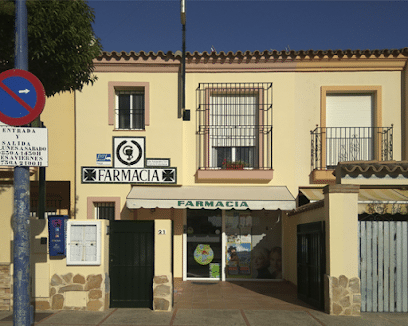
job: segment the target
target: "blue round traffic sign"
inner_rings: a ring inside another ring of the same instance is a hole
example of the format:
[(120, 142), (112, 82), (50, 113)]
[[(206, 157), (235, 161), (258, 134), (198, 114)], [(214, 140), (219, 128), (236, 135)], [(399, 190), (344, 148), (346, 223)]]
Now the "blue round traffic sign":
[(8, 125), (19, 126), (27, 124), (33, 121), (40, 115), (44, 108), (45, 102), (45, 92), (42, 84), (37, 77), (28, 71), (17, 69), (11, 69), (0, 74), (0, 120)]

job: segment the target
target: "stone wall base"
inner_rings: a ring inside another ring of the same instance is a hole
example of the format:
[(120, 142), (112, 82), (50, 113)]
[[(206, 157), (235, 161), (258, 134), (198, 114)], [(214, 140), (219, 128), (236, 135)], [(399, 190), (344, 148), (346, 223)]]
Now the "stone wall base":
[(325, 311), (331, 315), (339, 315), (360, 316), (361, 304), (360, 279), (357, 277), (350, 278), (350, 279), (343, 275), (337, 277), (326, 275), (325, 293), (326, 291), (325, 300)]
[(161, 275), (159, 276), (155, 276), (153, 280), (153, 311), (171, 311), (172, 309), (173, 301), (172, 303), (173, 297), (173, 292), (172, 275)]
[(49, 298), (36, 298), (34, 302), (34, 310), (73, 310), (96, 311), (103, 311), (109, 308), (109, 304), (105, 301), (109, 299), (109, 293), (106, 293), (102, 274), (84, 276), (80, 274), (73, 275), (72, 273), (62, 275), (54, 274), (51, 279)]
[(11, 284), (10, 267), (10, 263), (0, 263), (0, 310), (4, 311), (8, 311), (11, 310), (10, 303), (11, 305), (11, 295), (12, 289)]

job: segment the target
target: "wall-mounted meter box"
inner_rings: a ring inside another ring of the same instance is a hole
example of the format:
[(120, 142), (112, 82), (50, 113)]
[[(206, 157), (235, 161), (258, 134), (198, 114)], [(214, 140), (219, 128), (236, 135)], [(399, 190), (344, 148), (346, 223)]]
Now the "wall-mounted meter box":
[(101, 252), (102, 248), (101, 237), (101, 220), (70, 220), (67, 224), (67, 265), (101, 265)]
[(48, 217), (49, 241), (49, 256), (66, 256), (66, 239), (67, 225), (67, 221), (69, 217), (66, 215), (53, 215)]

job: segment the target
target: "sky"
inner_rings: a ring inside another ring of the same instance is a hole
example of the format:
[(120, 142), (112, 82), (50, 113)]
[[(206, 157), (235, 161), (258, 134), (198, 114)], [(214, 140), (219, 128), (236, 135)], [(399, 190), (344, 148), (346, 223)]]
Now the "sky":
[[(408, 1), (284, 1), (266, 0), (262, 1), (250, 0), (186, 0), (186, 51), (210, 52), (213, 47), (217, 53), (223, 52), (278, 50), (298, 50), (377, 49), (401, 49), (408, 46)], [(180, 0), (88, 0), (88, 5), (95, 10), (94, 32), (101, 41), (104, 51), (146, 52), (175, 51), (182, 49), (182, 26), (180, 20)]]

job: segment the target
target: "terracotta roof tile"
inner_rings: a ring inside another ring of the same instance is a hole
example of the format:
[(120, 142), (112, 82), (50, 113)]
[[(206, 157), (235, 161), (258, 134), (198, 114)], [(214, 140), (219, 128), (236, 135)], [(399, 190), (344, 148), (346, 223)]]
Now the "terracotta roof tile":
[(408, 161), (358, 161), (353, 162), (343, 162), (338, 164), (336, 170), (335, 174), (340, 170), (341, 172), (346, 173), (362, 174), (367, 173), (380, 173), (378, 172), (389, 173), (404, 174), (408, 172)]
[[(400, 49), (391, 49), (359, 50), (361, 49), (353, 50), (349, 49), (343, 50), (339, 49), (335, 50), (296, 50), (285, 51), (270, 50), (261, 51), (257, 50), (253, 52), (249, 51), (238, 51), (234, 53), (230, 51), (226, 53), (222, 51), (218, 53), (214, 52), (186, 52), (186, 58), (201, 57), (205, 58), (214, 57), (222, 58), (231, 57), (262, 57), (273, 58), (288, 57), (301, 59), (306, 57), (310, 58), (335, 57), (333, 56), (344, 57), (350, 57), (354, 56), (367, 58), (383, 56), (388, 57), (395, 57), (402, 55), (408, 58), (408, 47)], [(176, 51), (174, 54), (171, 50), (167, 52), (159, 51), (156, 53), (152, 51), (148, 52), (141, 51), (137, 52), (132, 51), (128, 53), (124, 51), (120, 52), (104, 52), (96, 58), (97, 60), (108, 59), (116, 59), (118, 60), (122, 58), (126, 59), (135, 58), (155, 58), (159, 57), (163, 59), (181, 59), (182, 55), (181, 51)]]

